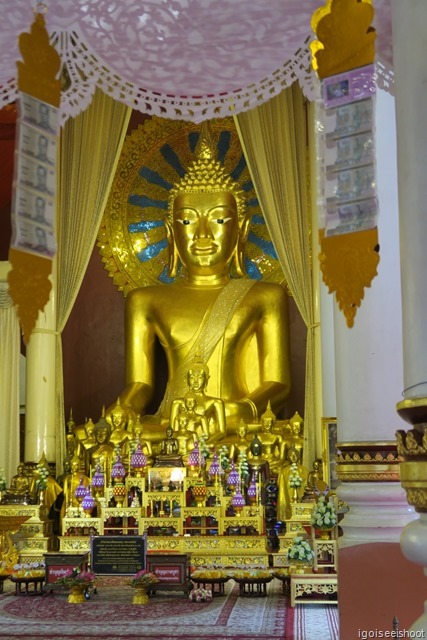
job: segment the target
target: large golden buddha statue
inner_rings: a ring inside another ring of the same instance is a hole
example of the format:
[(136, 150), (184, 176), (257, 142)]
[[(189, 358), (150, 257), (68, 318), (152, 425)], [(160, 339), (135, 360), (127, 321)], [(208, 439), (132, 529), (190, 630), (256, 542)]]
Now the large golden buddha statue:
[[(164, 436), (165, 428), (169, 423), (173, 400), (184, 397), (187, 390), (187, 371), (197, 355), (209, 368), (210, 375), (205, 394), (223, 401), (227, 434), (236, 434), (241, 418), (252, 425), (266, 408), (269, 400), (276, 413), (282, 408), (290, 388), (287, 293), (282, 285), (252, 280), (245, 276), (243, 258), (250, 221), (245, 205), (244, 193), (214, 157), (213, 144), (207, 127), (203, 126), (196, 149), (195, 159), (184, 176), (169, 192), (168, 210), (165, 219), (169, 251), (169, 274), (177, 279), (171, 284), (149, 286), (131, 291), (127, 296), (125, 317), (127, 386), (120, 396), (121, 405), (128, 413), (143, 416), (144, 436), (158, 443)], [(164, 398), (155, 417), (143, 415), (153, 394), (155, 367), (154, 348), (156, 337), (164, 348), (168, 366), (168, 383)], [(230, 277), (231, 266), (238, 277)]]

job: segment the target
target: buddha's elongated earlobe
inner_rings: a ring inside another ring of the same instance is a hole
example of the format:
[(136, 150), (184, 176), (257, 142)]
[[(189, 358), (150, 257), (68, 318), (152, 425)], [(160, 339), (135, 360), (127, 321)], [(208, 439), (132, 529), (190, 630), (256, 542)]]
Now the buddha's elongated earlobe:
[(174, 236), (172, 228), (170, 221), (166, 217), (165, 222), (166, 234), (168, 245), (169, 258), (168, 259), (168, 270), (170, 278), (175, 278), (178, 273), (178, 269), (179, 259), (178, 252), (176, 248), (174, 240)]
[(234, 255), (234, 263), (236, 271), (238, 276), (241, 277), (246, 275), (244, 260), (245, 247), (248, 235), (251, 217), (246, 215), (240, 225), (239, 231), (238, 238)]

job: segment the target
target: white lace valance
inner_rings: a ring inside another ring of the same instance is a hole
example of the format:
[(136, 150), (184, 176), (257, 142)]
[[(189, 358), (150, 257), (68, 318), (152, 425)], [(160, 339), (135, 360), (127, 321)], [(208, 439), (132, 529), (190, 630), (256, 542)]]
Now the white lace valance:
[[(120, 101), (142, 112), (175, 119), (183, 119), (197, 122), (214, 117), (224, 117), (248, 110), (266, 101), (298, 79), (308, 98), (314, 96), (315, 76), (310, 70), (309, 43), (313, 36), (310, 25), (313, 11), (324, 3), (316, 0), (147, 0), (46, 0), (38, 6), (46, 6), (46, 26), (62, 59), (66, 81), (61, 108), (62, 122), (88, 107), (96, 85)], [(33, 20), (33, 9), (37, 3), (30, 0), (14, 0), (2, 14), (2, 27), (0, 33), (0, 107), (16, 99), (16, 62), (20, 57), (17, 35), (28, 30)], [(380, 85), (389, 90), (392, 76), (390, 0), (375, 0), (375, 26), (377, 30), (377, 55)]]

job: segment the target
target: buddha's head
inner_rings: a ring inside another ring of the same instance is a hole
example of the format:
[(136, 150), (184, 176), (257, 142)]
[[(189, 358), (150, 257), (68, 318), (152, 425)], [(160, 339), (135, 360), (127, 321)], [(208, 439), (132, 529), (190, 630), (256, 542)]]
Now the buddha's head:
[(113, 429), (121, 427), (126, 420), (126, 411), (122, 407), (120, 403), (120, 398), (118, 398), (117, 402), (112, 411), (111, 412), (111, 421)]
[[(192, 391), (197, 392), (203, 391), (207, 385), (209, 378), (209, 369), (207, 365), (201, 361), (195, 360), (189, 366), (187, 373), (187, 382), (188, 386)], [(191, 396), (191, 394), (186, 394), (186, 402)]]
[(207, 123), (203, 123), (193, 162), (183, 177), (170, 191), (166, 221), (166, 227), (170, 256), (169, 268), (171, 276), (176, 276), (178, 269), (178, 257), (188, 273), (195, 276), (218, 276), (228, 272), (229, 267), (234, 258), (237, 273), (243, 276), (243, 248), (248, 232), (249, 220), (245, 214), (245, 206), (244, 193), (215, 157), (215, 151), (212, 139)]
[(72, 457), (70, 461), (70, 470), (72, 474), (79, 472), (80, 468), (80, 459), (77, 457)]
[(268, 403), (266, 411), (262, 414), (261, 419), (261, 423), (263, 431), (270, 431), (274, 425), (276, 421), (276, 417), (272, 410), (271, 409), (271, 404), (269, 400)]
[(173, 430), (171, 426), (169, 425), (166, 429), (166, 436), (168, 439), (172, 438), (173, 432)]
[(91, 438), (94, 436), (95, 426), (91, 418), (86, 422), (85, 427), (85, 431), (87, 438)]
[(302, 423), (302, 419), (300, 415), (299, 415), (297, 411), (291, 419), (290, 422), (292, 434), (295, 436), (299, 436), (301, 431)]
[(109, 441), (110, 436), (111, 432), (110, 428), (107, 422), (100, 422), (95, 426), (95, 439), (98, 444), (103, 444)]

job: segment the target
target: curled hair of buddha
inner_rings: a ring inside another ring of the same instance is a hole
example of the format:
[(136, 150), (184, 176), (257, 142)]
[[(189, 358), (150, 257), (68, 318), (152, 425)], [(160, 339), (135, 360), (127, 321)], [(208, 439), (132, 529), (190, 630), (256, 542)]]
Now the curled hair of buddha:
[(228, 192), (234, 196), (236, 203), (239, 218), (243, 218), (245, 214), (245, 200), (244, 193), (241, 189), (238, 184), (225, 170), (221, 164), (216, 158), (216, 152), (208, 122), (202, 122), (200, 135), (197, 144), (195, 152), (195, 157), (182, 179), (175, 184), (169, 193), (168, 204), (168, 218), (172, 217), (174, 201), (178, 194), (185, 193)]
[(200, 354), (196, 353), (195, 357), (191, 361), (188, 366), (187, 373), (191, 371), (197, 370), (201, 370), (205, 373), (206, 377), (209, 377), (209, 369), (208, 365), (204, 362)]

